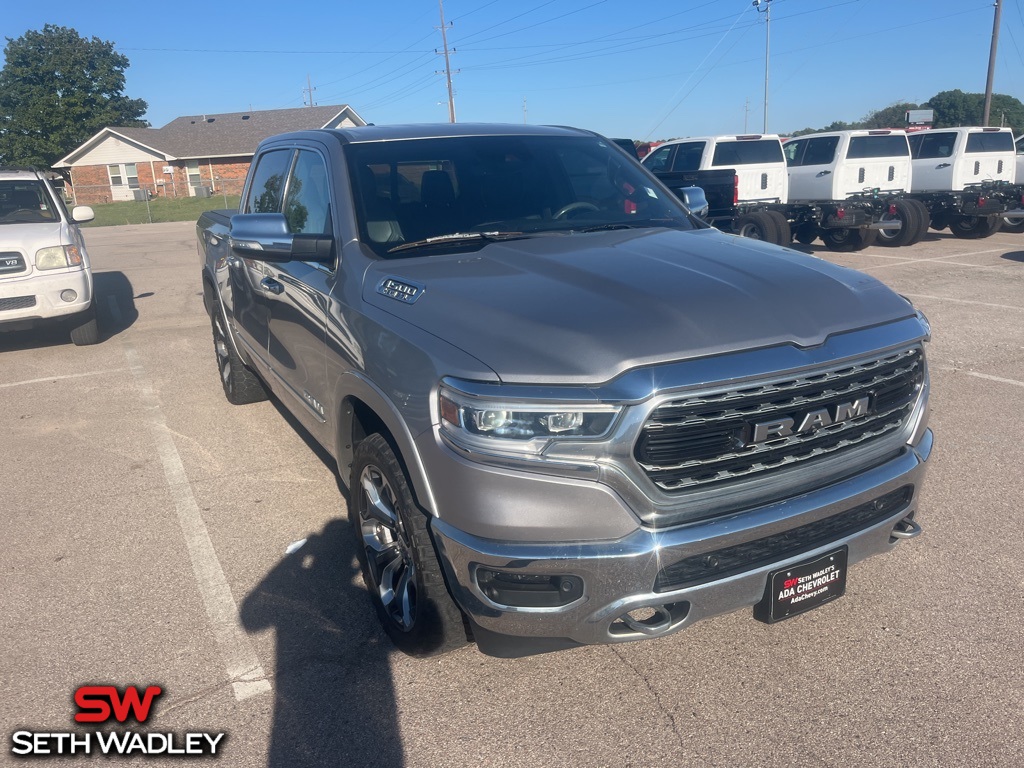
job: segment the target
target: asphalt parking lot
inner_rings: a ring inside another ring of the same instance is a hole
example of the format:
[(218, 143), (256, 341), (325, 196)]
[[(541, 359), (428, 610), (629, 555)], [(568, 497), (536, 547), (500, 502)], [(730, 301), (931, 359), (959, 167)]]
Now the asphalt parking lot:
[[(60, 333), (0, 334), (0, 474), (2, 494), (0, 717), (4, 740), (0, 763), (22, 764), (10, 751), (13, 731), (72, 731), (74, 689), (91, 682), (164, 688), (146, 728), (153, 732), (226, 732), (216, 763), (227, 766), (876, 766), (1015, 766), (1023, 764), (1024, 608), (1022, 498), (1024, 365), (1024, 236), (1003, 234), (971, 242), (933, 231), (914, 247), (834, 254), (812, 245), (815, 255), (866, 271), (912, 299), (931, 319), (932, 426), (937, 438), (921, 511), (924, 535), (851, 570), (846, 597), (796, 619), (768, 627), (739, 612), (658, 641), (581, 649), (518, 660), (489, 659), (470, 647), (440, 658), (416, 661), (396, 653), (382, 637), (354, 567), (343, 494), (329, 456), (311, 446), (271, 401), (237, 408), (226, 403), (218, 381), (191, 222), (88, 230), (87, 240), (96, 275), (103, 341), (95, 347), (73, 347)], [(52, 758), (39, 764), (89, 764), (90, 759)]]

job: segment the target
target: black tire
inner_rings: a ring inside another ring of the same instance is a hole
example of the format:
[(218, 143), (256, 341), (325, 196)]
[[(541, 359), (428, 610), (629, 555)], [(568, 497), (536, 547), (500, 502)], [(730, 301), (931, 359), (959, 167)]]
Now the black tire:
[(805, 223), (798, 226), (793, 233), (794, 239), (801, 244), (808, 245), (814, 242), (819, 237), (819, 231), (816, 225), (809, 223)]
[(396, 647), (408, 655), (421, 657), (442, 654), (468, 643), (462, 613), (449, 595), (427, 526), (427, 518), (416, 503), (401, 465), (387, 440), (381, 434), (372, 434), (360, 442), (354, 454), (350, 484), (349, 518), (356, 537), (358, 554), (366, 587), (383, 628)]
[(792, 242), (793, 236), (791, 227), (789, 221), (781, 212), (770, 210), (766, 212), (773, 218), (779, 238), (775, 241), (778, 245), (789, 246)]
[(969, 216), (950, 217), (949, 228), (956, 237), (963, 239), (980, 239), (989, 237), (999, 231), (1002, 224), (1002, 217), (998, 216), (979, 217)]
[(858, 251), (868, 247), (876, 241), (878, 231), (865, 228), (830, 228), (821, 230), (821, 239), (829, 250), (836, 252), (849, 252)]
[(899, 230), (878, 230), (877, 241), (879, 245), (890, 247), (899, 247), (912, 244), (920, 229), (921, 221), (918, 209), (909, 200), (899, 199), (892, 203), (895, 214), (884, 213), (880, 220), (884, 222), (897, 220), (902, 224)]
[(949, 224), (949, 218), (947, 214), (940, 212), (931, 216), (930, 225), (933, 230), (940, 231), (946, 229)]
[(733, 225), (733, 232), (742, 237), (774, 243), (779, 243), (779, 234), (774, 218), (765, 211), (756, 211), (751, 213), (742, 215), (736, 218)]
[(918, 212), (919, 216), (919, 225), (917, 233), (908, 244), (909, 246), (921, 241), (929, 229), (931, 216), (927, 206), (919, 200), (915, 199), (907, 199), (907, 202), (911, 204)]
[(1002, 223), (1000, 229), (1001, 232), (1015, 234), (1024, 233), (1024, 217), (1012, 218), (1003, 216), (1002, 219)]
[(236, 405), (243, 405), (262, 401), (268, 399), (268, 393), (258, 375), (247, 367), (238, 355), (226, 329), (222, 306), (218, 301), (212, 306), (211, 317), (213, 339), (220, 377), (225, 395), (229, 402)]
[(75, 346), (95, 345), (99, 339), (97, 315), (94, 300), (86, 311), (72, 316), (70, 330), (70, 337)]

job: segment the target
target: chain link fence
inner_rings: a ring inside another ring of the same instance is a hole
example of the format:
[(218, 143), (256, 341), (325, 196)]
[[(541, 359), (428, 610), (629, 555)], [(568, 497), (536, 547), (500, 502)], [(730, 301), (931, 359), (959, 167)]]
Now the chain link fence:
[(194, 219), (204, 210), (221, 208), (230, 209), (237, 208), (245, 179), (223, 179), (215, 177), (212, 184), (209, 180), (199, 184), (146, 183), (142, 182), (117, 185), (77, 185), (63, 188), (64, 200), (69, 206), (84, 205), (92, 207), (96, 215), (94, 226), (117, 224), (141, 224)]

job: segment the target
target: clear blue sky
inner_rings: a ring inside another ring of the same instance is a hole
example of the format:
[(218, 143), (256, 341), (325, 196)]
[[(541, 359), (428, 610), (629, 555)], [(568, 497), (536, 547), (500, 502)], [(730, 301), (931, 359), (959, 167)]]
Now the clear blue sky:
[[(445, 0), (452, 57), (458, 121), (521, 122), (528, 122), (576, 125), (611, 135), (640, 139), (737, 132), (760, 131), (763, 125), (765, 21), (749, 0), (681, 0), (643, 3), (611, 0)], [(366, 121), (379, 123), (447, 121), (447, 95), (443, 70), (438, 0), (241, 2), (129, 2), (51, 0), (5, 4), (1, 33), (11, 39), (49, 23), (75, 28), (80, 34), (110, 41), (131, 60), (125, 94), (149, 102), (148, 120), (158, 128), (178, 116), (302, 106), (308, 75), (317, 105), (349, 103)], [(994, 12), (992, 0), (771, 0), (769, 131), (783, 133), (840, 120), (850, 121), (897, 101), (921, 102), (943, 89), (984, 92)], [(995, 91), (1024, 99), (1024, 0), (1004, 0)]]

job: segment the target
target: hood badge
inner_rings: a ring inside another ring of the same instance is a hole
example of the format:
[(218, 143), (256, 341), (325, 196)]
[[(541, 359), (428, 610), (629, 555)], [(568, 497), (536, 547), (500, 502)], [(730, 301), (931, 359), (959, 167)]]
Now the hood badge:
[(389, 277), (385, 277), (377, 285), (377, 292), (382, 295), (407, 304), (413, 304), (422, 294), (425, 290), (425, 286), (408, 280)]

